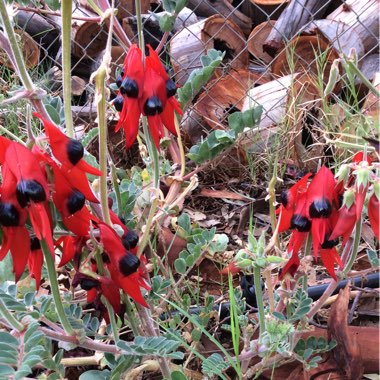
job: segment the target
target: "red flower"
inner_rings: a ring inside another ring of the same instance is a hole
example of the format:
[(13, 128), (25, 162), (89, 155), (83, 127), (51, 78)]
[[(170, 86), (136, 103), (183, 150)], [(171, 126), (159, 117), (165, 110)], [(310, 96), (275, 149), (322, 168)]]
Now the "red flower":
[(106, 309), (103, 305), (101, 301), (102, 294), (108, 301), (110, 303), (116, 314), (121, 314), (121, 303), (120, 292), (118, 287), (111, 279), (106, 277), (100, 276), (96, 279), (88, 276), (81, 273), (77, 273), (73, 280), (73, 286), (80, 285), (82, 289), (87, 291), (87, 303), (95, 303), (96, 308), (101, 310), (104, 318), (108, 324), (109, 322), (109, 317), (108, 313)]
[(164, 125), (172, 134), (177, 135), (174, 122), (174, 110), (181, 114), (182, 112), (178, 102), (174, 97), (176, 90), (176, 86), (173, 81), (169, 78), (156, 52), (149, 45), (148, 47), (150, 54), (145, 60), (145, 69), (141, 51), (136, 45), (132, 45), (127, 54), (123, 67), (122, 76), (116, 81), (120, 89), (118, 95), (114, 101), (114, 105), (117, 111), (121, 112), (119, 121), (116, 127), (116, 131), (123, 127), (126, 139), (126, 148), (129, 149), (137, 138), (140, 114), (147, 116), (150, 131), (155, 145), (159, 150), (159, 141), (164, 135)]
[(119, 81), (120, 88), (119, 93), (114, 102), (115, 108), (122, 113), (115, 129), (116, 133), (122, 126), (124, 130), (126, 142), (126, 149), (129, 149), (133, 144), (136, 139), (138, 133), (139, 121), (141, 110), (139, 100), (142, 96), (144, 84), (144, 67), (141, 50), (134, 43), (130, 48), (124, 61), (122, 75)]
[(99, 228), (101, 236), (101, 242), (108, 257), (109, 261), (106, 265), (114, 282), (128, 294), (133, 299), (142, 305), (148, 307), (141, 293), (140, 286), (148, 290), (150, 289), (144, 279), (144, 275), (140, 260), (131, 252), (125, 248), (120, 238), (112, 228), (103, 223), (99, 223)]
[[(62, 173), (73, 188), (78, 189), (90, 202), (99, 203), (98, 199), (94, 195), (89, 185), (86, 173), (101, 177), (102, 172), (88, 164), (83, 158), (84, 154), (84, 149), (81, 143), (77, 140), (67, 137), (60, 129), (37, 113), (33, 113), (33, 115), (42, 121), (54, 156), (61, 164), (60, 168)], [(40, 149), (35, 148), (47, 161), (51, 165), (51, 158), (45, 154)]]

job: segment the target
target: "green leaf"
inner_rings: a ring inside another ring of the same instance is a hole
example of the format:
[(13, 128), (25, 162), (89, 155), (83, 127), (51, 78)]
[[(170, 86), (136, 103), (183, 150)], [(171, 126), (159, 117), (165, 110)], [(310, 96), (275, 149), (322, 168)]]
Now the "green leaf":
[(209, 251), (211, 254), (219, 252), (223, 252), (227, 249), (227, 245), (229, 241), (229, 239), (227, 235), (225, 234), (218, 234), (216, 235), (215, 236), (215, 241), (214, 241), (210, 244)]
[(15, 371), (12, 367), (2, 364), (0, 364), (0, 378), (4, 378), (3, 379), (9, 378), (5, 376), (8, 376), (13, 375)]
[(190, 75), (188, 79), (182, 88), (178, 89), (178, 98), (183, 108), (190, 101), (195, 97), (201, 88), (211, 77), (214, 71), (219, 65), (222, 61), (225, 54), (221, 52), (214, 49), (209, 49), (206, 56), (201, 57), (202, 68), (194, 70)]
[(52, 120), (56, 125), (60, 125), (60, 117), (57, 111), (54, 107), (49, 104), (45, 104), (45, 107), (47, 112)]
[(177, 222), (180, 228), (182, 228), (189, 236), (191, 233), (191, 229), (192, 231), (191, 224), (191, 223), (189, 215), (187, 213), (183, 213), (178, 217), (178, 221)]
[(60, 1), (58, 0), (46, 0), (46, 3), (48, 6), (52, 11), (56, 11), (60, 10)]
[(238, 134), (243, 132), (245, 128), (252, 128), (257, 125), (260, 120), (262, 112), (262, 106), (258, 106), (247, 110), (247, 111), (243, 112), (236, 112), (232, 114), (228, 117), (228, 121), (229, 127), (233, 130)]
[(284, 315), (282, 313), (274, 311), (272, 314), (273, 316), (281, 321), (286, 321), (286, 319)]
[(174, 0), (162, 0), (162, 3), (163, 7), (167, 12), (172, 13), (175, 11), (176, 5), (176, 1)]
[(171, 374), (171, 380), (188, 380), (187, 378), (182, 372), (178, 371), (173, 371)]
[(379, 261), (378, 253), (377, 252), (373, 250), (367, 249), (367, 255), (370, 263), (373, 268), (378, 268), (380, 264), (380, 259)]
[(85, 372), (80, 375), (79, 380), (108, 380), (110, 377), (110, 371), (108, 370), (99, 371), (97, 370), (91, 370)]
[(176, 14), (178, 14), (181, 10), (187, 6), (188, 0), (176, 0), (176, 4), (175, 9)]
[(7, 332), (3, 331), (0, 331), (0, 342), (5, 343), (6, 343), (12, 346), (17, 347), (19, 346), (19, 341), (13, 336)]
[(199, 342), (201, 338), (202, 334), (202, 332), (198, 329), (193, 329), (191, 332), (191, 336), (193, 341), (195, 342)]
[(182, 274), (186, 273), (187, 265), (185, 260), (181, 258), (179, 258), (175, 260), (174, 264), (175, 270), (178, 272), (176, 273)]
[(227, 369), (228, 368), (228, 364), (226, 363), (221, 355), (217, 353), (215, 353), (211, 355), (202, 363), (202, 372), (206, 375), (210, 377), (216, 375), (221, 375), (223, 371)]
[(159, 23), (160, 29), (164, 32), (170, 32), (173, 28), (175, 23), (176, 17), (168, 13), (164, 13), (159, 19)]
[(81, 140), (82, 145), (86, 148), (88, 147), (88, 146), (92, 141), (92, 140), (98, 136), (99, 128), (97, 127), (93, 127), (95, 128), (91, 128), (84, 136)]

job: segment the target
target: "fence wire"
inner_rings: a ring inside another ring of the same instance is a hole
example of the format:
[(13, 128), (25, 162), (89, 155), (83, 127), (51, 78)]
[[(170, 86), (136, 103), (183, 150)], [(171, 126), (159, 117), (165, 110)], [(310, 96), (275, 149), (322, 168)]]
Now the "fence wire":
[[(378, 41), (379, 37), (379, 5), (377, 0), (350, 0), (343, 2), (339, 0), (293, 0), (289, 1), (263, 0), (240, 0), (234, 1), (190, 0), (184, 10), (179, 14), (172, 32), (166, 35), (159, 28), (159, 17), (163, 15), (164, 10), (160, 0), (141, 0), (145, 42), (156, 48), (163, 37), (169, 37), (160, 54), (179, 86), (183, 85), (193, 70), (200, 67), (200, 58), (211, 47), (225, 52), (225, 57), (222, 64), (213, 77), (202, 89), (185, 112), (181, 125), (189, 145), (193, 144), (212, 129), (226, 129), (229, 115), (236, 111), (242, 111), (255, 104), (263, 106), (264, 112), (259, 128), (259, 136), (252, 135), (242, 144), (259, 154), (266, 151), (275, 138), (279, 149), (290, 149), (289, 141), (281, 140), (285, 136), (278, 131), (291, 132), (293, 142), (302, 135), (305, 124), (319, 126), (323, 117), (323, 91), (330, 77), (331, 66), (334, 59), (352, 55), (352, 48), (355, 48), (358, 66), (371, 83), (379, 69)], [(90, 75), (100, 64), (107, 37), (108, 23), (99, 21), (86, 0), (73, 1), (72, 66), (74, 120), (77, 127), (86, 128), (93, 123), (96, 116), (94, 104), (94, 86), (90, 81)], [(60, 16), (52, 13), (39, 13), (29, 8), (23, 8), (16, 13), (16, 25), (30, 34), (39, 46), (39, 61), (32, 69), (35, 77), (51, 94), (62, 95), (61, 75)], [(119, 0), (117, 18), (129, 39), (135, 44), (138, 40), (134, 1)], [(344, 70), (344, 65), (339, 64), (340, 75), (346, 77), (327, 96), (334, 102), (339, 103), (341, 91), (345, 91), (345, 104), (354, 107), (370, 107), (365, 101), (366, 93), (356, 78), (358, 102), (350, 102), (347, 95), (350, 80)], [(115, 37), (113, 42), (111, 83), (115, 78), (115, 70), (123, 62), (124, 50)], [(268, 42), (268, 37), (273, 37), (274, 43)], [(337, 116), (337, 124), (343, 120)]]

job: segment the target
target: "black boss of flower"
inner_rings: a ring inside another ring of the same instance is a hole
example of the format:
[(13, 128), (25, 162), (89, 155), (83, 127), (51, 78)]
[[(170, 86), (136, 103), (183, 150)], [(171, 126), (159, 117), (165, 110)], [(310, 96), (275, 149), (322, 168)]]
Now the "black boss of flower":
[(84, 155), (84, 149), (81, 143), (77, 140), (73, 139), (69, 139), (66, 150), (67, 151), (67, 155), (69, 160), (72, 165), (76, 165), (83, 157)]
[(116, 77), (116, 84), (118, 88), (120, 88), (122, 84), (122, 82), (123, 80), (121, 75), (120, 75)]
[(168, 98), (173, 96), (175, 95), (177, 91), (177, 87), (173, 80), (172, 79), (168, 79), (166, 82), (166, 93)]
[(88, 291), (99, 286), (99, 281), (96, 280), (91, 278), (81, 278), (80, 281), (80, 285), (82, 289)]
[(144, 106), (144, 112), (146, 116), (153, 116), (159, 114), (163, 112), (163, 105), (160, 99), (156, 96), (151, 96), (153, 97), (148, 98), (145, 103)]
[(30, 247), (31, 251), (33, 251), (37, 250), (41, 248), (40, 241), (37, 237), (31, 237), (30, 240)]
[(331, 214), (332, 210), (332, 206), (329, 200), (325, 199), (326, 198), (322, 198), (320, 199), (314, 200), (309, 207), (309, 211), (310, 217), (315, 218), (328, 218)]
[(9, 227), (18, 226), (20, 217), (19, 213), (15, 206), (9, 203), (6, 203), (0, 202), (0, 224), (6, 227)]
[(137, 234), (134, 230), (129, 230), (127, 233), (122, 236), (122, 243), (124, 247), (128, 250), (135, 248), (137, 246), (139, 239), (138, 235)]
[(119, 269), (121, 273), (125, 276), (131, 275), (132, 274), (136, 272), (140, 265), (140, 260), (134, 255), (130, 252), (127, 251), (125, 255), (120, 259), (119, 264)]
[(287, 207), (288, 202), (289, 200), (288, 191), (285, 190), (281, 192), (280, 196), (280, 200), (281, 204), (285, 207)]
[(67, 201), (66, 205), (68, 210), (70, 214), (73, 214), (78, 211), (82, 209), (85, 203), (85, 196), (79, 191), (75, 189), (74, 189), (68, 198)]
[(46, 200), (46, 194), (44, 189), (40, 183), (34, 180), (22, 180), (17, 183), (16, 190), (16, 196), (19, 203), (22, 208), (24, 208), (32, 201), (37, 203), (42, 202)]
[(294, 214), (291, 219), (291, 228), (295, 228), (296, 229), (300, 232), (306, 232), (310, 231), (311, 227), (311, 221), (304, 216), (298, 214)]
[(138, 98), (139, 92), (138, 84), (137, 84), (135, 80), (129, 79), (131, 78), (126, 77), (122, 82), (121, 86), (120, 87), (120, 91), (122, 95), (125, 95), (130, 98)]
[(330, 249), (339, 244), (339, 238), (337, 238), (333, 240), (329, 240), (330, 234), (326, 234), (323, 243), (321, 244), (321, 248), (324, 249)]
[(113, 104), (115, 108), (118, 112), (121, 112), (123, 108), (123, 97), (121, 96), (117, 96), (114, 100)]

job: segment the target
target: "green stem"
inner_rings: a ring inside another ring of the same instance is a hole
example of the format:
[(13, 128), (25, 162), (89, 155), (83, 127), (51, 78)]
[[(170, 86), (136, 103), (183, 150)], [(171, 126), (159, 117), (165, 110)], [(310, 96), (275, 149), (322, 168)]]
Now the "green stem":
[(157, 197), (154, 197), (152, 201), (151, 207), (149, 213), (144, 232), (140, 240), (138, 247), (137, 257), (140, 257), (143, 252), (148, 241), (150, 236), (150, 230), (158, 203), (158, 201)]
[(263, 301), (263, 295), (261, 286), (261, 282), (260, 267), (255, 265), (254, 270), (254, 283), (257, 302), (259, 321), (259, 328), (260, 334), (259, 332), (260, 338), (266, 329), (265, 319), (265, 315)]
[(98, 97), (97, 109), (98, 113), (99, 141), (99, 158), (100, 170), (102, 171), (102, 175), (100, 178), (100, 194), (101, 206), (103, 215), (103, 219), (106, 224), (111, 225), (111, 222), (108, 204), (107, 183), (107, 135), (106, 112), (106, 102), (105, 83), (106, 71), (103, 65), (101, 65), (96, 76), (96, 89)]
[(4, 303), (2, 299), (0, 299), (0, 315), (2, 315), (4, 319), (8, 322), (11, 327), (19, 332), (23, 331), (25, 327), (25, 326), (16, 319), (10, 312)]
[[(310, 232), (309, 232), (306, 243), (305, 248), (305, 257), (309, 255), (310, 255), (312, 244), (312, 236)], [(308, 278), (306, 274), (305, 274), (302, 279), (302, 285), (304, 292), (307, 292), (308, 283), (307, 282)]]
[(9, 18), (4, 0), (0, 0), (0, 11), (1, 17), (3, 22), (2, 23), (5, 30), (11, 46), (12, 50), (17, 66), (18, 72), (23, 83), (26, 89), (32, 91), (34, 90), (34, 86), (32, 80), (27, 71), (22, 54), (21, 50), (18, 44), (17, 39)]
[[(275, 187), (277, 180), (277, 156), (274, 164), (272, 177), (268, 185), (269, 202), (269, 206), (272, 232), (273, 231), (275, 231), (277, 222), (276, 221), (276, 205), (275, 207), (276, 202)], [(275, 243), (278, 248), (279, 244), (278, 237), (276, 237)]]
[(54, 301), (57, 313), (60, 321), (64, 329), (67, 334), (73, 336), (75, 333), (66, 316), (60, 295), (55, 265), (52, 255), (45, 241), (43, 239), (41, 242), (41, 247), (44, 255), (50, 283), (50, 286)]
[(135, 0), (136, 17), (137, 21), (137, 29), (138, 35), (139, 47), (141, 50), (143, 54), (143, 60), (145, 56), (144, 51), (145, 53), (144, 40), (143, 29), (141, 13), (141, 1), (139, 0)]
[(3, 133), (8, 135), (9, 136), (14, 140), (18, 142), (23, 145), (25, 145), (25, 142), (17, 136), (11, 132), (6, 128), (1, 125), (0, 126), (0, 132), (4, 132)]
[(63, 75), (62, 79), (63, 85), (63, 99), (64, 107), (65, 123), (67, 131), (67, 135), (71, 138), (75, 137), (74, 136), (74, 131), (72, 114), (71, 105), (71, 32), (72, 10), (72, 0), (62, 0), (61, 3), (62, 27), (62, 71)]
[[(2, 24), (7, 36), (14, 59), (16, 65), (16, 69), (23, 84), (26, 90), (30, 91), (31, 94), (36, 90), (33, 82), (26, 68), (25, 62), (20, 48), (12, 25), (7, 12), (6, 4), (4, 0), (0, 0), (0, 22), (2, 19)], [(40, 99), (33, 98), (29, 99), (34, 106), (47, 120), (51, 121), (49, 114), (48, 114), (44, 105)]]
[(343, 273), (343, 277), (346, 277), (348, 273), (351, 269), (357, 257), (359, 245), (360, 243), (362, 224), (362, 218), (361, 218), (356, 222), (355, 235), (353, 245), (350, 257), (342, 273)]
[(116, 198), (116, 202), (119, 216), (121, 215), (121, 211), (122, 205), (121, 195), (118, 181), (116, 168), (113, 162), (111, 162), (111, 175), (113, 188), (115, 192)]
[(123, 296), (123, 301), (126, 307), (126, 312), (129, 324), (131, 328), (134, 335), (134, 336), (138, 336), (140, 335), (140, 331), (138, 326), (136, 322), (136, 319), (132, 304), (130, 301), (128, 296), (126, 295)]
[[(111, 305), (105, 297), (103, 297), (103, 302), (106, 306), (110, 321), (111, 328), (115, 343), (117, 343), (119, 340), (118, 330), (115, 318), (114, 311)], [(104, 276), (104, 264), (101, 255), (101, 251), (99, 247), (97, 251), (94, 255), (98, 271), (100, 276)]]

